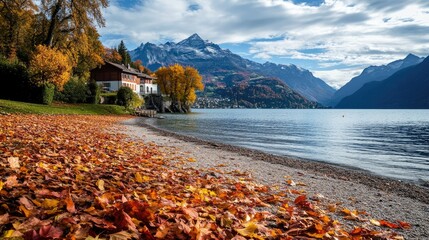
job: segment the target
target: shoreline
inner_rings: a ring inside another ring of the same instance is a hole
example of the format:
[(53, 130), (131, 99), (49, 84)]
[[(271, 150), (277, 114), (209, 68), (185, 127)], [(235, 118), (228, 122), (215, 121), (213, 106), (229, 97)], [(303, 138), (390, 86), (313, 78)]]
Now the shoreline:
[(375, 189), (396, 194), (400, 196), (415, 199), (425, 204), (429, 204), (429, 187), (422, 186), (415, 183), (389, 178), (374, 174), (368, 171), (357, 168), (321, 162), (288, 156), (283, 156), (272, 154), (257, 150), (206, 140), (195, 137), (180, 134), (170, 131), (158, 128), (143, 121), (140, 121), (133, 124), (156, 132), (165, 137), (172, 137), (184, 141), (206, 146), (215, 149), (238, 153), (249, 158), (258, 159), (269, 163), (282, 165), (299, 170), (305, 170), (317, 175), (323, 175), (333, 179), (337, 179), (362, 184)]
[(345, 220), (343, 214), (337, 210), (346, 209), (355, 210), (363, 214), (358, 216), (368, 219), (380, 219), (390, 221), (404, 221), (411, 224), (411, 229), (389, 229), (401, 234), (407, 239), (426, 239), (429, 234), (429, 221), (427, 217), (429, 213), (429, 190), (419, 186), (368, 174), (357, 170), (347, 169), (318, 162), (312, 162), (273, 155), (254, 150), (207, 141), (163, 130), (142, 122), (141, 118), (134, 118), (120, 123), (124, 128), (119, 132), (127, 135), (131, 139), (157, 146), (171, 158), (181, 162), (180, 169), (196, 171), (216, 177), (220, 175), (238, 179), (251, 179), (257, 183), (282, 191), (302, 191), (310, 200), (315, 201), (325, 206), (335, 206), (337, 211), (331, 214), (334, 219), (341, 219), (347, 228), (352, 229), (361, 222)]

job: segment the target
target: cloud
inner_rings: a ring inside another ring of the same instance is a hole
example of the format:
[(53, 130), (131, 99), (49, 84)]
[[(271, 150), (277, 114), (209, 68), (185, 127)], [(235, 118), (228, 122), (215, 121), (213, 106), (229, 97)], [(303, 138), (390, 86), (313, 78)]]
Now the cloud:
[[(351, 71), (335, 70), (339, 68), (362, 69), (369, 65), (380, 65), (403, 57), (411, 52), (421, 56), (428, 55), (429, 43), (429, 1), (425, 0), (354, 0), (250, 0), (246, 1), (230, 0), (134, 0), (135, 4), (133, 9), (116, 0), (104, 12), (108, 27), (100, 29), (103, 43), (108, 45), (123, 39), (129, 48), (133, 49), (143, 42), (162, 43), (166, 41), (179, 41), (195, 33), (218, 44), (244, 43), (250, 45), (249, 54), (256, 59), (284, 58), (317, 61), (315, 67), (309, 70), (325, 73), (323, 80), (337, 81), (342, 73), (344, 83), (352, 78)], [(311, 51), (318, 48), (322, 51)]]
[(313, 71), (313, 75), (319, 78), (324, 79), (327, 83), (327, 84), (336, 89), (342, 88), (340, 87), (344, 85), (344, 79), (348, 79), (349, 80), (354, 77), (359, 75), (362, 71), (362, 69), (356, 68), (352, 68), (348, 69), (339, 69), (329, 70)]

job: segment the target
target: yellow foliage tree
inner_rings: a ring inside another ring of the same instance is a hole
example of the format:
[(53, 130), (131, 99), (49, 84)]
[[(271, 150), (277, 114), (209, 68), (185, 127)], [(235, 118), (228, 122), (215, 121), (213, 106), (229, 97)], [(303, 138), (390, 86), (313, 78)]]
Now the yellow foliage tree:
[(24, 51), (28, 49), (25, 42), (30, 37), (31, 29), (31, 25), (34, 20), (34, 14), (37, 9), (36, 5), (34, 4), (32, 0), (0, 0), (0, 53), (2, 53), (13, 60), (16, 56), (17, 51)]
[(202, 78), (196, 69), (191, 67), (184, 67), (178, 64), (173, 65), (168, 67), (162, 67), (155, 72), (157, 78), (157, 82), (160, 87), (162, 93), (169, 96), (171, 100), (171, 104), (170, 109), (174, 112), (189, 112), (191, 105), (195, 102), (196, 98), (195, 90), (203, 90), (204, 86), (202, 82)]
[(51, 84), (60, 90), (62, 90), (65, 83), (70, 79), (71, 71), (71, 65), (69, 62), (69, 58), (64, 54), (56, 50), (42, 45), (36, 46), (36, 50), (30, 62), (30, 68), (31, 80), (35, 85), (39, 86), (43, 86)]

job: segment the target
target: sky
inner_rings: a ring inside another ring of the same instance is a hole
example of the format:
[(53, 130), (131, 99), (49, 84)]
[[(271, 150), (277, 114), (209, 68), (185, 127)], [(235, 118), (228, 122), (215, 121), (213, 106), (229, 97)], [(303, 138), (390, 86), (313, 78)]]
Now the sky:
[(359, 75), (364, 68), (373, 65), (382, 65), (404, 57), (409, 53), (424, 57), (429, 56), (429, 0), (111, 0), (109, 7), (103, 10), (107, 25), (99, 30), (103, 44), (108, 47), (117, 46), (122, 39), (130, 51), (142, 44), (148, 42), (159, 44), (169, 41), (178, 42), (196, 33), (203, 38), (244, 57), (262, 63), (267, 61), (282, 64), (293, 64), (308, 69), (333, 87), (338, 89), (353, 77)]

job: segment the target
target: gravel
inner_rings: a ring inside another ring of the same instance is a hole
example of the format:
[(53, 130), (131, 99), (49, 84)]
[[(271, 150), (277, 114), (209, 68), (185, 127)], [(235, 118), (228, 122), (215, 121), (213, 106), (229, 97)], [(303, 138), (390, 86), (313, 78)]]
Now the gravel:
[[(429, 239), (429, 188), (411, 183), (380, 177), (358, 169), (354, 169), (284, 156), (278, 156), (240, 147), (207, 141), (166, 131), (144, 123), (139, 119), (135, 118), (122, 122), (126, 128), (125, 133), (131, 137), (154, 143), (165, 151), (182, 158), (195, 158), (196, 162), (187, 162), (185, 167), (190, 167), (210, 172), (214, 169), (221, 169), (225, 172), (239, 171), (248, 173), (256, 182), (270, 186), (291, 187), (287, 180), (292, 180), (297, 184), (296, 189), (305, 190), (307, 196), (321, 200), (325, 204), (334, 204), (342, 208), (365, 210), (368, 214), (367, 218), (382, 219), (393, 221), (397, 220), (409, 222), (413, 227), (409, 230), (398, 230), (407, 239)], [(354, 222), (349, 222), (351, 228)]]

